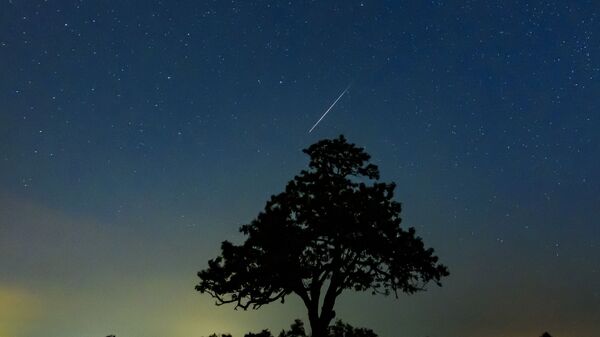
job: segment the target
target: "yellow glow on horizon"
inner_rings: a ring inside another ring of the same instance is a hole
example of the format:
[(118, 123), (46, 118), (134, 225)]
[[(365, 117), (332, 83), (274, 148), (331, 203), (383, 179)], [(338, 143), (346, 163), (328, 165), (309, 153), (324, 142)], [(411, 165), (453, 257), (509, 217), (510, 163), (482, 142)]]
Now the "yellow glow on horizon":
[(0, 336), (4, 336), (17, 337), (22, 335), (29, 324), (35, 317), (39, 310), (39, 302), (35, 296), (23, 289), (0, 285)]

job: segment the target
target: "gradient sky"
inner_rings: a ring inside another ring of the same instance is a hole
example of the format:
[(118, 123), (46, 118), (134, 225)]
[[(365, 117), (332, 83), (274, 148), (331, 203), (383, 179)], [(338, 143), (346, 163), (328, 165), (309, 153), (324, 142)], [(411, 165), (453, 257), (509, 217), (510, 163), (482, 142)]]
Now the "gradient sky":
[[(442, 288), (398, 299), (346, 293), (339, 302), (337, 316), (354, 325), (372, 328), (383, 337), (535, 337), (547, 330), (557, 337), (591, 337), (600, 335), (600, 19), (600, 4), (595, 1), (68, 1), (1, 0), (0, 11), (0, 337), (94, 337), (115, 334), (119, 337), (194, 337), (216, 332), (240, 333), (267, 328), (278, 331), (306, 314), (296, 298), (248, 312), (213, 306), (211, 297), (195, 293), (196, 274), (215, 255), (222, 240), (242, 241), (236, 229), (256, 216), (269, 196), (282, 190), (287, 180), (308, 164), (300, 150), (320, 139), (345, 134), (350, 141), (365, 147), (381, 170), (383, 180), (398, 182), (397, 199), (404, 203), (404, 224), (413, 226), (452, 271)], [(308, 130), (350, 81), (354, 85), (311, 134)]]

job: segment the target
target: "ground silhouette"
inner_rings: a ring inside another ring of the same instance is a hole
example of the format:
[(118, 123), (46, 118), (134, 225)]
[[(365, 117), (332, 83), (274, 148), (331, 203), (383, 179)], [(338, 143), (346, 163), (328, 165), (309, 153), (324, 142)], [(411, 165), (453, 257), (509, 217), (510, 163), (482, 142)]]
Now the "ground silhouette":
[(370, 156), (361, 148), (347, 142), (343, 135), (335, 139), (322, 140), (302, 151), (310, 156), (309, 168), (302, 171), (287, 183), (284, 192), (272, 196), (261, 213), (249, 224), (242, 226), (239, 230), (248, 238), (239, 246), (225, 240), (221, 246), (221, 255), (208, 262), (208, 268), (198, 273), (200, 281), (196, 289), (215, 298), (217, 305), (232, 303), (238, 308), (257, 308), (274, 301), (283, 301), (290, 293), (299, 296), (305, 304), (313, 337), (327, 337), (330, 323), (335, 317), (334, 307), (337, 298), (344, 290), (367, 291), (377, 294), (413, 293), (424, 290), (429, 281), (441, 286), (440, 280), (449, 274), (447, 268), (440, 263), (432, 248), (425, 248), (422, 239), (415, 234), (414, 228), (404, 229), (400, 227), (401, 204), (393, 200), (395, 183), (379, 183), (379, 169), (369, 162)]
[[(349, 324), (343, 323), (340, 319), (332, 326), (328, 327), (327, 337), (379, 337), (372, 330), (364, 328), (355, 328)], [(282, 330), (276, 337), (308, 337), (304, 328), (304, 323), (297, 318), (291, 326), (289, 330)], [(274, 337), (269, 330), (265, 329), (258, 333), (248, 333), (243, 336), (245, 337)], [(213, 334), (207, 337), (233, 337), (229, 334), (220, 334), (222, 335)]]

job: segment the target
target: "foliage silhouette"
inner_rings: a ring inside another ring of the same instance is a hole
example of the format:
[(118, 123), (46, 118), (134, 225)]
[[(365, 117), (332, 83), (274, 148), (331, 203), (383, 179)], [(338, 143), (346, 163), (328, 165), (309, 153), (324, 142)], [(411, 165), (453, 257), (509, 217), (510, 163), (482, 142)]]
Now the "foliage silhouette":
[(258, 333), (248, 333), (243, 336), (245, 337), (274, 337), (268, 329), (265, 329)]
[[(372, 330), (364, 328), (355, 328), (349, 324), (344, 323), (340, 320), (337, 320), (335, 324), (329, 327), (327, 333), (327, 337), (378, 337)], [(302, 320), (296, 319), (294, 323), (291, 325), (290, 330), (285, 330), (281, 331), (278, 337), (307, 337)], [(243, 336), (245, 337), (274, 337), (269, 330), (265, 329), (258, 333), (248, 333)], [(228, 334), (224, 334), (220, 337), (232, 337)], [(208, 337), (219, 337), (217, 334), (213, 334)]]
[(548, 332), (544, 332), (542, 336), (540, 337), (552, 337)]
[(365, 328), (355, 328), (348, 324), (344, 323), (340, 320), (337, 320), (335, 324), (329, 328), (329, 332), (328, 336), (331, 337), (378, 337), (372, 330)]
[(425, 289), (426, 284), (432, 281), (439, 285), (441, 278), (449, 275), (447, 268), (439, 263), (432, 248), (425, 248), (421, 238), (416, 237), (414, 227), (404, 231), (400, 226), (401, 204), (393, 200), (395, 183), (379, 183), (379, 168), (369, 162), (370, 155), (341, 136), (335, 139), (319, 141), (303, 151), (310, 156), (309, 168), (300, 172), (287, 184), (284, 192), (272, 196), (255, 220), (239, 229), (248, 239), (240, 246), (224, 240), (221, 246), (222, 255), (208, 262), (208, 268), (198, 273), (200, 281), (196, 289), (215, 298), (217, 305), (233, 303), (236, 309), (259, 308), (263, 305), (276, 301), (284, 302), (285, 297), (291, 294), (299, 296), (305, 304), (313, 337), (325, 337), (330, 323), (335, 316), (334, 306), (337, 298), (344, 290), (367, 291), (386, 295), (393, 293), (397, 298), (399, 292), (411, 294)]
[(296, 319), (288, 331), (283, 330), (278, 336), (279, 337), (305, 337), (307, 336), (304, 328), (304, 324), (300, 319)]

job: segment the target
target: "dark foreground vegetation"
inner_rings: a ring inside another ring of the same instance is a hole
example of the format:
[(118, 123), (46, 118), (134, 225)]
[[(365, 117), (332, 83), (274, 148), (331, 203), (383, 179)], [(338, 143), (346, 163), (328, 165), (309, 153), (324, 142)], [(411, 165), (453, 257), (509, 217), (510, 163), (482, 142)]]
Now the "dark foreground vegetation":
[[(377, 334), (371, 330), (366, 328), (356, 328), (339, 320), (336, 323), (328, 328), (328, 337), (377, 337)], [(298, 319), (291, 325), (290, 330), (282, 330), (276, 337), (308, 337), (302, 321)], [(244, 337), (275, 337), (268, 329), (266, 329), (256, 333), (251, 332), (244, 335)], [(227, 334), (216, 335), (218, 334), (213, 334), (207, 337), (233, 337), (233, 335)]]
[[(334, 325), (329, 327), (328, 332), (328, 337), (378, 337), (372, 330), (365, 328), (355, 328), (348, 324), (343, 323), (340, 319)], [(307, 337), (302, 320), (297, 320), (291, 325), (290, 330), (282, 330), (277, 337)], [(243, 336), (245, 337), (274, 337), (268, 329), (265, 329), (258, 333), (248, 333)], [(212, 334), (207, 337), (233, 337), (231, 334)], [(540, 336), (543, 337), (552, 337), (547, 331)], [(117, 337), (114, 335), (110, 335), (106, 337)]]

